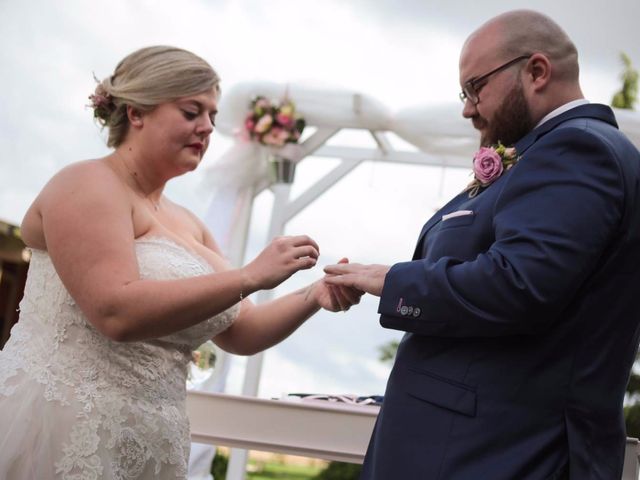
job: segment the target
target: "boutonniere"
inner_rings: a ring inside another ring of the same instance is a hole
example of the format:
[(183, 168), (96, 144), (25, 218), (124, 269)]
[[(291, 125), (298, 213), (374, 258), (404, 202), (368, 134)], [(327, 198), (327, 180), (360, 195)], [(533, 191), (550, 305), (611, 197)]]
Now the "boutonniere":
[(464, 189), (469, 192), (469, 197), (471, 198), (477, 195), (481, 188), (487, 187), (500, 177), (503, 173), (517, 163), (519, 157), (514, 147), (505, 147), (502, 143), (498, 142), (498, 144), (490, 147), (481, 147), (475, 154), (473, 160), (473, 170), (474, 178), (472, 182)]

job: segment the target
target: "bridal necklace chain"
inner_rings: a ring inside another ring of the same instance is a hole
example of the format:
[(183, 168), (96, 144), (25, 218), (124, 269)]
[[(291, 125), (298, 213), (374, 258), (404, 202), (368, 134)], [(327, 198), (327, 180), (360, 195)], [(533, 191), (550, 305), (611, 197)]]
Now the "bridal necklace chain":
[(137, 172), (132, 171), (123, 156), (116, 150), (115, 151), (116, 154), (121, 161), (130, 176), (135, 183), (139, 191), (141, 196), (150, 202), (156, 212), (158, 212), (160, 208), (160, 202), (154, 200), (150, 197), (144, 193), (144, 190), (138, 178)]

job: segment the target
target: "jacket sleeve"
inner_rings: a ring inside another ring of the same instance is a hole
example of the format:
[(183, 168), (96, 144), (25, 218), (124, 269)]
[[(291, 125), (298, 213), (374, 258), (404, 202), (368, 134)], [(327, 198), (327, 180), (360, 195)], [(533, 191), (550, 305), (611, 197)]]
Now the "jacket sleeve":
[[(471, 261), (461, 261), (449, 256), (430, 261), (420, 260), (395, 264), (387, 274), (379, 306), (382, 326), (425, 335), (458, 337), (533, 334), (543, 331), (560, 318), (578, 291), (594, 272), (605, 254), (607, 247), (618, 234), (624, 203), (622, 174), (612, 149), (602, 138), (582, 128), (566, 127), (553, 130), (535, 143), (511, 173), (494, 207), (493, 218), (495, 240), (488, 250), (480, 253)], [(412, 309), (402, 311), (399, 305), (410, 305)]]

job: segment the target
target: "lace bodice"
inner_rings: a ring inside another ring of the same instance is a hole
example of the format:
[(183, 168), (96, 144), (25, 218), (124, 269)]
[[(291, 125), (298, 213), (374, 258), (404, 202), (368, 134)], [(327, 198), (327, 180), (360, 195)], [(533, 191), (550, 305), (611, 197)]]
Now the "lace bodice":
[[(20, 394), (27, 384), (42, 391), (44, 399), (60, 408), (62, 418), (68, 417), (69, 424), (57, 428), (68, 433), (61, 440), (59, 456), (55, 462), (56, 478), (85, 480), (103, 478), (185, 478), (189, 450), (189, 432), (185, 409), (187, 367), (192, 350), (229, 326), (239, 312), (239, 305), (185, 330), (154, 340), (125, 343), (114, 342), (101, 335), (87, 320), (61, 282), (47, 253), (33, 250), (24, 297), (20, 305), (20, 320), (12, 330), (10, 340), (0, 354), (0, 399)], [(212, 272), (211, 266), (201, 257), (170, 240), (158, 237), (136, 240), (136, 251), (141, 277), (145, 279), (172, 279), (201, 275)]]

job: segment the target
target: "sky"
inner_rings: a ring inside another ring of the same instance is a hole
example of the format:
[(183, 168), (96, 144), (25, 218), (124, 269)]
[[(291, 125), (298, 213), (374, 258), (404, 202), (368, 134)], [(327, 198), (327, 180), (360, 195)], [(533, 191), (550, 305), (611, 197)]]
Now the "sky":
[[(264, 81), (349, 89), (370, 95), (393, 110), (457, 100), (459, 51), (467, 35), (490, 17), (512, 8), (534, 8), (551, 16), (568, 32), (580, 51), (582, 89), (589, 100), (607, 104), (620, 85), (620, 51), (627, 52), (636, 66), (640, 65), (640, 0), (585, 0), (578, 4), (554, 0), (516, 1), (353, 0), (346, 2), (335, 0), (185, 0), (181, 1), (115, 0), (100, 4), (82, 1), (0, 0), (0, 65), (0, 219), (19, 224), (27, 208), (48, 179), (62, 167), (76, 161), (108, 154), (104, 135), (92, 120), (87, 98), (95, 86), (94, 77), (107, 77), (121, 58), (137, 48), (154, 44), (167, 44), (189, 49), (208, 60), (222, 77), (222, 92), (241, 82)], [(320, 267), (298, 274), (276, 291), (277, 296), (320, 278), (322, 265), (333, 263), (344, 255), (357, 262), (390, 264), (410, 259), (418, 232), (435, 209), (469, 182), (469, 171), (366, 162), (289, 223), (286, 234), (310, 234), (321, 246)], [(378, 347), (402, 334), (379, 327), (376, 298), (364, 297), (360, 305), (343, 314), (318, 314), (291, 337), (266, 353), (259, 396), (272, 397), (294, 392), (382, 394), (390, 367), (378, 361)], [(211, 194), (202, 185), (202, 170), (169, 182), (166, 193), (203, 217)], [(256, 255), (264, 244), (271, 204), (269, 191), (256, 198), (246, 259)], [(300, 165), (293, 191), (298, 193), (332, 164), (308, 159)], [(231, 144), (231, 139), (215, 134), (203, 163), (212, 164)], [(243, 359), (235, 357), (227, 391), (238, 394), (242, 380)]]

